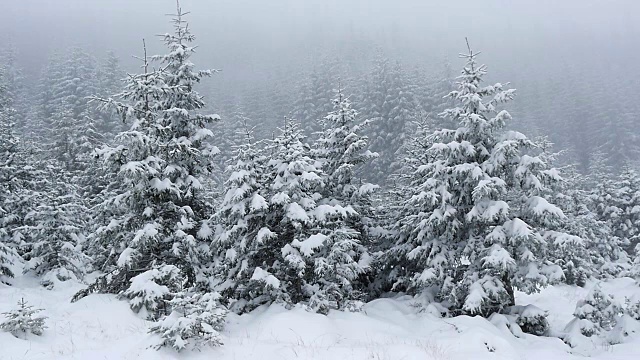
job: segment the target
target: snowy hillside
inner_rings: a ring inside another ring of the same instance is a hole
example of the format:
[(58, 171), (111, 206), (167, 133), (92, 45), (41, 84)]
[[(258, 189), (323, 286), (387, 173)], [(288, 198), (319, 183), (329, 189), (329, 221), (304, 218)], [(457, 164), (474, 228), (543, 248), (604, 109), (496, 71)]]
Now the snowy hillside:
[[(148, 348), (153, 341), (147, 331), (151, 323), (140, 318), (131, 312), (126, 302), (117, 300), (113, 295), (92, 295), (72, 304), (69, 299), (82, 285), (69, 283), (56, 290), (46, 290), (34, 279), (20, 276), (13, 287), (0, 286), (0, 313), (15, 308), (15, 304), (21, 297), (45, 311), (47, 328), (42, 336), (29, 336), (25, 339), (18, 339), (7, 333), (0, 332), (1, 360), (88, 359), (252, 359), (276, 360), (293, 359), (431, 360), (502, 359), (506, 360), (543, 359), (548, 360), (581, 359), (585, 356), (605, 360), (640, 359), (640, 337), (636, 334), (624, 344), (613, 345), (587, 344), (579, 349), (572, 349), (557, 338), (526, 335), (516, 337), (505, 328), (480, 317), (463, 316), (443, 319), (420, 309), (409, 297), (375, 300), (365, 305), (360, 313), (332, 311), (326, 316), (296, 308), (289, 310), (277, 305), (260, 308), (248, 314), (228, 316), (223, 336), (224, 346), (180, 353), (165, 349), (158, 351)], [(577, 300), (585, 296), (587, 290), (568, 286), (553, 286), (535, 295), (517, 294), (518, 302), (534, 304), (548, 311), (552, 332), (561, 331), (571, 319)], [(631, 279), (622, 278), (604, 284), (607, 290), (620, 296), (629, 296), (640, 291)]]

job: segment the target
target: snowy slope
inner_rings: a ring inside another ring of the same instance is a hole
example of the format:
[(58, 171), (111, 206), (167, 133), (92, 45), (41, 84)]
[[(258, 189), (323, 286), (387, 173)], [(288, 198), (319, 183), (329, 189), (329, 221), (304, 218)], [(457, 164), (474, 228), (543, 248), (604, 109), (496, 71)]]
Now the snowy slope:
[[(640, 338), (633, 343), (611, 346), (594, 346), (586, 352), (572, 350), (559, 339), (530, 336), (519, 338), (479, 317), (462, 317), (442, 319), (418, 310), (409, 298), (379, 299), (365, 305), (363, 313), (332, 312), (327, 316), (308, 312), (301, 308), (287, 310), (280, 306), (258, 309), (250, 314), (241, 316), (229, 315), (224, 346), (198, 352), (177, 354), (170, 350), (157, 351), (147, 348), (152, 340), (146, 332), (150, 323), (139, 318), (129, 310), (127, 303), (109, 295), (93, 295), (72, 304), (69, 299), (82, 285), (69, 283), (59, 284), (57, 289), (49, 291), (39, 286), (36, 280), (28, 277), (18, 277), (12, 287), (0, 286), (0, 313), (12, 309), (22, 296), (33, 305), (45, 309), (49, 327), (41, 337), (31, 336), (26, 340), (18, 339), (7, 333), (0, 333), (0, 359), (249, 359), (372, 359), (376, 360), (407, 359), (433, 360), (486, 359), (523, 360), (528, 359), (579, 359), (589, 355), (597, 359), (640, 359)], [(519, 303), (532, 303), (550, 312), (549, 319), (553, 330), (559, 331), (571, 320), (576, 301), (586, 294), (587, 290), (568, 286), (556, 286), (533, 295), (518, 294)], [(606, 284), (606, 289), (620, 295), (628, 295), (639, 290), (631, 279), (619, 279)]]

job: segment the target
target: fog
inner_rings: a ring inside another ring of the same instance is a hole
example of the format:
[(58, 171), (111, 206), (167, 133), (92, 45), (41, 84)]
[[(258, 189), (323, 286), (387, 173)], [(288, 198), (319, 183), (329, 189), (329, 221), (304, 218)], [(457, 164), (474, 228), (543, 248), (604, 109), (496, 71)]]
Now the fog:
[[(632, 0), (509, 1), (505, 0), (471, 1), (382, 1), (378, 0), (316, 1), (279, 0), (271, 1), (224, 1), (184, 0), (181, 5), (192, 13), (190, 19), (193, 32), (198, 36), (203, 62), (227, 72), (239, 72), (248, 68), (312, 56), (341, 44), (362, 42), (384, 47), (400, 58), (419, 63), (428, 63), (447, 57), (454, 57), (464, 49), (464, 36), (469, 37), (473, 46), (485, 52), (485, 61), (497, 69), (516, 73), (527, 67), (545, 68), (551, 64), (570, 63), (575, 66), (600, 62), (614, 66), (618, 63), (635, 63), (640, 53), (635, 46), (640, 30), (637, 20), (640, 4)], [(25, 0), (15, 1), (5, 0), (0, 15), (0, 31), (3, 35), (3, 42), (13, 42), (32, 67), (37, 68), (51, 51), (73, 45), (80, 45), (96, 52), (113, 49), (122, 57), (140, 53), (140, 40), (169, 30), (167, 19), (161, 15), (175, 12), (175, 4), (169, 0)]]
[[(438, 1), (324, 0), (226, 1), (182, 0), (182, 7), (191, 12), (188, 18), (199, 47), (195, 61), (199, 67), (221, 69), (221, 73), (204, 85), (212, 110), (222, 101), (219, 94), (232, 98), (250, 89), (289, 88), (294, 94), (309, 72), (317, 71), (324, 58), (337, 60), (359, 69), (351, 74), (366, 74), (375, 55), (382, 53), (393, 62), (398, 61), (407, 69), (419, 68), (430, 76), (441, 76), (447, 63), (455, 76), (464, 63), (456, 57), (466, 50), (465, 36), (474, 48), (483, 53), (479, 60), (489, 66), (489, 81), (511, 82), (518, 90), (514, 118), (525, 119), (522, 127), (551, 138), (559, 149), (572, 149), (583, 168), (590, 166), (581, 146), (588, 142), (605, 152), (614, 152), (604, 139), (594, 140), (596, 129), (619, 123), (615, 117), (605, 122), (601, 115), (621, 111), (632, 117), (623, 133), (629, 136), (639, 132), (632, 126), (638, 118), (637, 101), (632, 101), (638, 89), (640, 51), (638, 47), (640, 2), (633, 0), (534, 0)], [(0, 42), (14, 47), (29, 82), (36, 84), (50, 53), (78, 45), (99, 58), (108, 50), (115, 51), (127, 72), (136, 72), (138, 63), (130, 55), (141, 55), (143, 37), (153, 53), (162, 52), (162, 44), (154, 36), (171, 30), (166, 14), (175, 12), (175, 3), (170, 0), (3, 0), (0, 16)], [(574, 129), (587, 125), (594, 133), (572, 140)], [(359, 87), (346, 79), (346, 86), (356, 93)], [(634, 143), (637, 137), (629, 137), (624, 144)], [(337, 83), (337, 75), (325, 74)], [(292, 113), (294, 104), (282, 114)]]

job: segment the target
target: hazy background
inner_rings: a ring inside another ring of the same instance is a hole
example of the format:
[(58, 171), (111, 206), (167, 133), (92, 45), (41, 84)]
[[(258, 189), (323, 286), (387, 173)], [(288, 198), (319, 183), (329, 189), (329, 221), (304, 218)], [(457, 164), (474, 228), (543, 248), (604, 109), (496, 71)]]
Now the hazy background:
[[(198, 37), (202, 62), (230, 73), (250, 72), (270, 65), (314, 56), (319, 52), (355, 42), (364, 42), (384, 47), (399, 57), (412, 62), (437, 62), (446, 57), (453, 58), (464, 49), (464, 36), (469, 37), (472, 45), (485, 53), (484, 59), (497, 72), (516, 74), (523, 71), (544, 71), (551, 67), (565, 66), (574, 67), (600, 64), (603, 71), (638, 63), (640, 53), (638, 49), (640, 2), (633, 0), (520, 0), (447, 1), (317, 0), (182, 0), (182, 7), (192, 12), (190, 19), (193, 31)], [(50, 51), (77, 44), (96, 52), (112, 49), (124, 58), (140, 52), (140, 40), (169, 30), (167, 19), (161, 15), (174, 12), (175, 4), (173, 0), (3, 0), (0, 22), (1, 41), (15, 44), (31, 69), (36, 71)], [(160, 42), (148, 41), (152, 50), (160, 50)]]
[[(536, 135), (548, 135), (559, 148), (573, 151), (572, 159), (588, 170), (592, 151), (605, 151), (619, 168), (622, 151), (633, 159), (638, 136), (640, 60), (640, 0), (484, 0), (480, 1), (284, 0), (182, 0), (182, 8), (191, 12), (189, 19), (199, 47), (195, 61), (199, 67), (223, 70), (203, 90), (214, 108), (237, 97), (254, 98), (250, 91), (272, 92), (276, 90), (292, 95), (277, 106), (280, 111), (266, 110), (270, 119), (253, 119), (271, 125), (283, 114), (291, 113), (300, 84), (328, 58), (360, 69), (352, 74), (365, 74), (374, 58), (380, 54), (408, 69), (418, 69), (435, 78), (457, 74), (463, 64), (456, 56), (467, 49), (463, 38), (468, 37), (473, 47), (483, 53), (481, 60), (489, 66), (491, 81), (510, 81), (519, 93), (513, 116), (528, 130)], [(56, 50), (63, 51), (71, 46), (81, 46), (99, 58), (108, 50), (116, 51), (126, 72), (138, 71), (131, 55), (141, 55), (141, 40), (145, 38), (152, 54), (163, 51), (162, 43), (153, 36), (172, 30), (165, 14), (176, 12), (173, 0), (2, 0), (0, 23), (0, 42), (15, 46), (29, 82), (37, 82), (49, 54)], [(622, 130), (612, 138), (602, 132), (623, 121)], [(618, 112), (624, 112), (624, 121), (619, 120)], [(624, 149), (612, 149), (623, 143)]]

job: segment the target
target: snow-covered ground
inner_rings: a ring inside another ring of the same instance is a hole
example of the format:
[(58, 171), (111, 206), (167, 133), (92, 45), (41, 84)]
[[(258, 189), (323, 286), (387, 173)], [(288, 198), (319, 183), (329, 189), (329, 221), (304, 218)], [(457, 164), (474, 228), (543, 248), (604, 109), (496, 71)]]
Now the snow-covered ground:
[[(5, 332), (0, 332), (0, 360), (25, 359), (258, 359), (262, 360), (307, 359), (367, 359), (380, 360), (403, 359), (438, 360), (475, 359), (535, 360), (578, 359), (590, 356), (596, 359), (640, 359), (640, 338), (618, 345), (610, 346), (594, 345), (589, 349), (572, 349), (557, 338), (526, 335), (522, 338), (515, 337), (507, 330), (501, 330), (485, 319), (478, 317), (461, 317), (442, 319), (420, 310), (410, 298), (379, 299), (365, 305), (361, 313), (332, 312), (327, 316), (308, 312), (301, 308), (287, 310), (280, 306), (259, 309), (250, 314), (241, 316), (230, 315), (224, 334), (225, 346), (196, 352), (185, 352), (178, 354), (170, 350), (157, 351), (147, 347), (153, 342), (147, 332), (150, 323), (137, 317), (129, 308), (127, 303), (109, 295), (92, 295), (72, 304), (68, 299), (84, 285), (69, 282), (57, 285), (56, 289), (48, 290), (40, 286), (36, 280), (26, 276), (17, 278), (11, 287), (0, 285), (0, 313), (13, 309), (20, 297), (45, 311), (48, 327), (42, 336), (30, 336), (25, 340), (16, 338)], [(549, 320), (553, 331), (559, 331), (570, 321), (577, 301), (587, 293), (587, 289), (564, 286), (555, 286), (533, 295), (518, 294), (518, 302), (524, 304), (532, 303), (549, 312)], [(631, 279), (618, 279), (604, 284), (605, 290), (623, 296), (640, 291)]]

